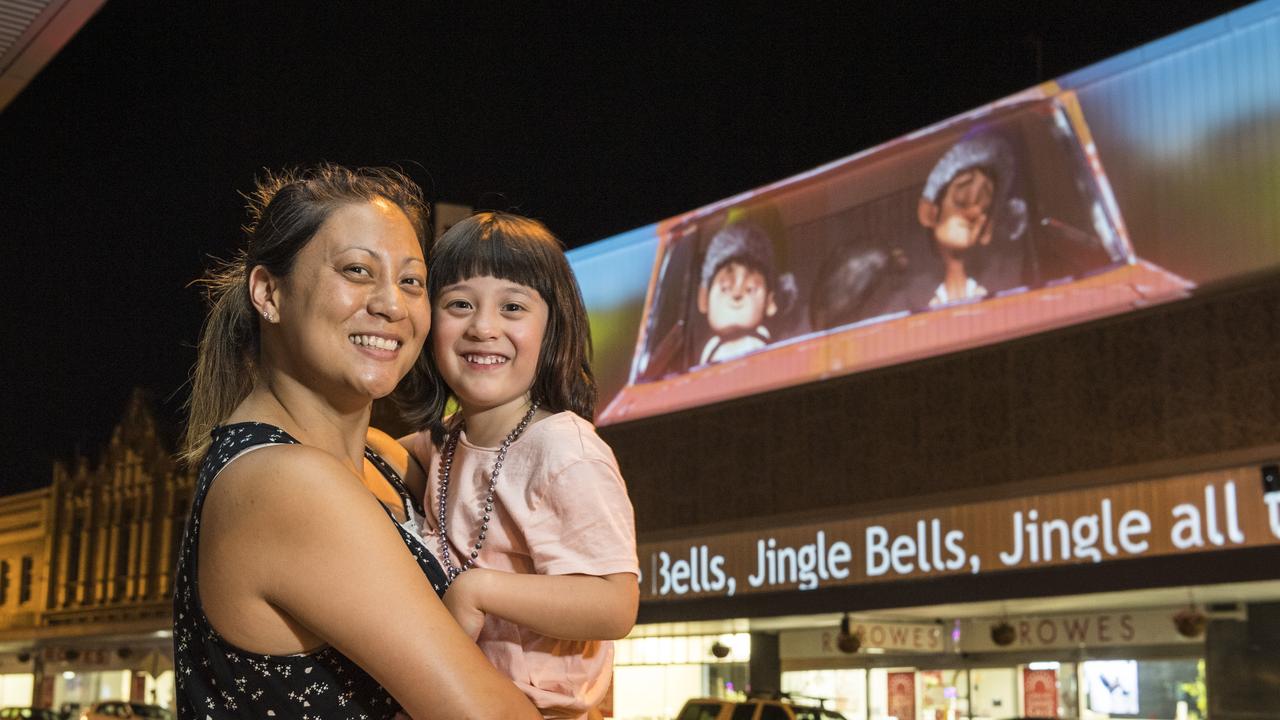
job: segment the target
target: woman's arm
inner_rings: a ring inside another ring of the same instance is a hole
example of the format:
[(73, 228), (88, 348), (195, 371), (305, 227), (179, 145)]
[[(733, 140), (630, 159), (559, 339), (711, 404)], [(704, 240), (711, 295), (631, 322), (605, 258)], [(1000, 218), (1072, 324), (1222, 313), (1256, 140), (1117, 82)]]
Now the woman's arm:
[(479, 633), (484, 614), (492, 614), (547, 636), (570, 640), (608, 640), (622, 638), (630, 632), (636, 621), (639, 595), (637, 576), (631, 573), (618, 573), (602, 576), (578, 575), (538, 575), (511, 573), (473, 567), (454, 580), (444, 602), (464, 630), (475, 636)]
[[(290, 446), (244, 457), (239, 480), (252, 483), (252, 494), (237, 493), (248, 500), (225, 507), (234, 513), (235, 539), (242, 543), (235, 573), (252, 584), (259, 598), (357, 663), (389, 691), (415, 720), (454, 718), (539, 718), (537, 711), (509, 680), (497, 672), (449, 615), (383, 510), (353, 475), (330, 456), (313, 448)], [(203, 533), (214, 530), (206, 521)]]

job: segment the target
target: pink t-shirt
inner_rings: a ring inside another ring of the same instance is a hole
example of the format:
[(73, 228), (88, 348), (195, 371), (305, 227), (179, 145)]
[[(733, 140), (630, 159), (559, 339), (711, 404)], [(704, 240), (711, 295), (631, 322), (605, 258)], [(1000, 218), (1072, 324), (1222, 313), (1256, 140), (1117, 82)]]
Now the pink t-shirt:
[[(547, 575), (582, 574), (598, 576), (627, 572), (639, 575), (635, 541), (634, 512), (613, 454), (589, 422), (571, 412), (561, 412), (533, 424), (509, 448), (495, 489), (496, 501), (477, 566), (503, 571)], [(495, 616), (488, 617), (476, 643), (498, 670), (507, 674), (548, 718), (580, 718), (602, 701), (612, 680), (613, 645), (606, 641), (571, 641), (545, 637)], [(482, 502), (498, 449), (469, 444), (464, 431), (455, 450), (447, 502), (447, 524), (453, 564), (468, 556), (481, 524)], [(439, 508), (439, 454), (426, 433), (418, 433), (413, 444), (414, 454), (428, 471), (425, 538), (430, 549), (439, 556), (439, 539), (435, 521)]]

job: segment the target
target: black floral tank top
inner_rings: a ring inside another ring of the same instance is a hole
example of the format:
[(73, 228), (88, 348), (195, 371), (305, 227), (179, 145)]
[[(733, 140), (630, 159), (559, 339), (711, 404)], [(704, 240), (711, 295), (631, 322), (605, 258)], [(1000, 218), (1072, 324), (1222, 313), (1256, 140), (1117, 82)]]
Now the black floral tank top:
[[(402, 708), (393, 697), (359, 666), (332, 647), (291, 655), (265, 655), (240, 649), (220, 636), (205, 617), (199, 597), (197, 563), (202, 507), (213, 480), (228, 463), (249, 449), (268, 444), (298, 444), (281, 428), (259, 423), (238, 423), (215, 428), (213, 442), (199, 470), (191, 515), (186, 526), (178, 561), (174, 601), (174, 634), (178, 716), (180, 720), (219, 720), (226, 718), (329, 720), (388, 720)], [(413, 527), (423, 508), (410, 497), (397, 472), (368, 448), (365, 456), (387, 479), (401, 497), (408, 520), (403, 524), (387, 513), (437, 593), (442, 595), (448, 584), (444, 573)]]

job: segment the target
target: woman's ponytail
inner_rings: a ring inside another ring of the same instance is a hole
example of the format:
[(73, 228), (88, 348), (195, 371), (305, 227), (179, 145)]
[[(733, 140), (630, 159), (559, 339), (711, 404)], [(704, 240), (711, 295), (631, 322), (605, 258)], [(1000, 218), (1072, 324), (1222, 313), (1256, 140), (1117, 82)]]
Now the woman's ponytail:
[(257, 320), (248, 292), (246, 258), (242, 256), (216, 269), (198, 283), (205, 288), (210, 310), (201, 332), (198, 358), (193, 372), (188, 421), (180, 458), (191, 466), (198, 463), (209, 447), (211, 440), (210, 433), (247, 395), (252, 386), (252, 357), (256, 356)]

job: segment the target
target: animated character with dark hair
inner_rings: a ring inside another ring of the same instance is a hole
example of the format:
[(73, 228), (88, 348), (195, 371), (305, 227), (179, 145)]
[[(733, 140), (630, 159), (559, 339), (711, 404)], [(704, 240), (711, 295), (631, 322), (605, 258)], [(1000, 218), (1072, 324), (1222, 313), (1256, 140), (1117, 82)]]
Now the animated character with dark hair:
[(772, 340), (766, 321), (785, 309), (795, 297), (794, 278), (789, 273), (779, 277), (775, 270), (772, 241), (764, 231), (750, 222), (737, 222), (723, 228), (713, 236), (704, 257), (697, 299), (698, 311), (704, 315), (713, 335), (704, 347), (699, 360), (700, 364), (729, 360), (765, 347)]
[(891, 274), (900, 274), (907, 266), (907, 259), (900, 249), (885, 249), (858, 244), (845, 244), (836, 247), (820, 266), (809, 297), (809, 316), (811, 330), (821, 331), (862, 320), (882, 312), (891, 312), (899, 308), (872, 299), (878, 289)]
[(989, 293), (966, 266), (977, 249), (990, 245), (993, 234), (993, 216), (996, 209), (1006, 204), (1013, 178), (1013, 154), (1004, 140), (994, 135), (980, 135), (960, 140), (942, 156), (929, 175), (918, 204), (918, 221), (928, 230), (944, 266), (943, 278), (929, 303), (930, 308), (981, 299)]

